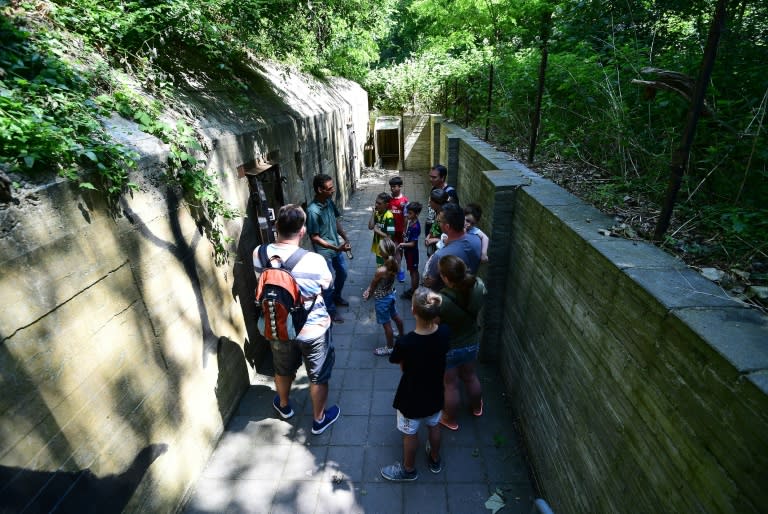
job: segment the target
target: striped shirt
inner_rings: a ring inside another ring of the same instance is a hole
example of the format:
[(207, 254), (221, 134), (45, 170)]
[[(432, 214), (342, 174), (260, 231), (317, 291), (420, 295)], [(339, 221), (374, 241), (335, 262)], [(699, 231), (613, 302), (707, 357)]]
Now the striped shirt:
[[(332, 275), (327, 265), (325, 258), (318, 254), (310, 252), (300, 259), (293, 269), (292, 273), (299, 287), (302, 297), (306, 299), (305, 308), (310, 306), (313, 298), (317, 298), (304, 326), (297, 337), (297, 341), (306, 341), (318, 338), (324, 334), (330, 326), (331, 320), (322, 297), (322, 290), (330, 288), (332, 284)], [(268, 257), (279, 256), (284, 263), (296, 250), (296, 246), (283, 243), (268, 244), (267, 253)], [(253, 251), (253, 261), (254, 269), (257, 279), (262, 271), (262, 267), (258, 255), (259, 246)]]

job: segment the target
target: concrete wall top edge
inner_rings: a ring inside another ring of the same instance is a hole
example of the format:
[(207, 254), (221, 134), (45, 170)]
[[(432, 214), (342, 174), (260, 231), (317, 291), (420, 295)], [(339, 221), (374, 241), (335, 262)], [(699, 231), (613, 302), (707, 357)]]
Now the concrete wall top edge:
[(500, 191), (510, 190), (525, 186), (529, 186), (532, 182), (530, 178), (523, 175), (514, 170), (496, 169), (488, 170), (483, 172), (497, 192)]
[(744, 306), (735, 305), (730, 308), (687, 308), (673, 310), (672, 315), (679, 319), (702, 338), (708, 341), (713, 348), (731, 363), (741, 373), (753, 372), (757, 370), (768, 370), (768, 320), (757, 312)]
[[(688, 270), (688, 266), (682, 261), (667, 254), (659, 255), (658, 248), (647, 242), (597, 234), (589, 240), (590, 244), (599, 252), (621, 269), (634, 268), (675, 270)], [(595, 226), (591, 228), (599, 228)]]
[(759, 371), (761, 372), (751, 373), (747, 375), (747, 379), (760, 390), (764, 394), (768, 395), (768, 371)]
[(591, 209), (590, 217), (596, 219), (598, 215), (603, 216), (598, 210), (590, 206), (571, 193), (550, 181), (546, 180), (543, 182), (532, 183), (531, 187), (526, 188), (526, 194), (530, 195), (533, 199), (545, 207), (562, 206), (574, 206), (578, 208), (587, 208)]
[(696, 272), (690, 269), (670, 269), (666, 267), (654, 268), (629, 268), (622, 271), (649, 293), (668, 310), (688, 308), (724, 308), (741, 306), (741, 302), (728, 296), (723, 290)]

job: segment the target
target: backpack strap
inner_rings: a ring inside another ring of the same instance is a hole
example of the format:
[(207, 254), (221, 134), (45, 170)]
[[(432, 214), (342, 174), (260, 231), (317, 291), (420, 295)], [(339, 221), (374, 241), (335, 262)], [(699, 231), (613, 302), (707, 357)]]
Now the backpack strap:
[(283, 263), (283, 268), (287, 269), (290, 273), (292, 270), (304, 256), (309, 252), (300, 247)]
[[(310, 252), (300, 247), (283, 263), (283, 268), (290, 272), (292, 272), (293, 269), (304, 256)], [(312, 300), (311, 304), (307, 311), (312, 311), (317, 300), (317, 294)]]
[(258, 256), (262, 269), (269, 267), (269, 258), (267, 254), (267, 244), (261, 244), (258, 251)]
[[(282, 263), (282, 268), (286, 269), (290, 272), (300, 259), (309, 252), (299, 247), (286, 261)], [(262, 244), (259, 248), (258, 253), (258, 257), (262, 268), (270, 267), (270, 258), (267, 253), (267, 244)]]

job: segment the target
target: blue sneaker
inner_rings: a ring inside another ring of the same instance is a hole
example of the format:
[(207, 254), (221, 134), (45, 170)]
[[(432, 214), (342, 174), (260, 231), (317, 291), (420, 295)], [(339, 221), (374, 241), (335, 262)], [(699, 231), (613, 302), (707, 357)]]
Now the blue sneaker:
[(312, 430), (312, 434), (317, 435), (322, 433), (339, 418), (340, 414), (340, 410), (338, 406), (334, 405), (324, 411), (324, 415), (323, 420), (319, 422), (313, 420)]
[(275, 395), (273, 402), (273, 407), (283, 419), (288, 419), (294, 416), (294, 412), (289, 402), (287, 406), (283, 407), (280, 406), (280, 402), (279, 395)]
[(410, 471), (406, 471), (399, 461), (393, 464), (382, 468), (381, 467), (380, 472), (383, 478), (387, 480), (399, 482), (408, 481), (413, 481), (418, 479), (418, 474), (417, 470)]

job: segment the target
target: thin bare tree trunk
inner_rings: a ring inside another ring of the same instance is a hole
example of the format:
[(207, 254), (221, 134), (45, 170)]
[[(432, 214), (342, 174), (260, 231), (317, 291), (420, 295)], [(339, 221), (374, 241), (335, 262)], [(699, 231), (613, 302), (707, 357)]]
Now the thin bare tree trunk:
[(488, 90), (487, 107), (487, 111), (485, 123), (485, 141), (488, 141), (489, 135), (489, 124), (491, 115), (492, 105), (493, 86), (494, 74), (494, 67), (492, 63), (489, 66), (489, 81)]
[(531, 122), (531, 130), (528, 157), (528, 162), (533, 164), (540, 122), (542, 101), (545, 87), (545, 83), (548, 54), (548, 42), (550, 30), (552, 11), (547, 11), (542, 15), (541, 38), (541, 58), (538, 77), (538, 87), (536, 101), (533, 116)]
[(472, 81), (471, 75), (467, 80), (467, 84), (465, 88), (464, 99), (464, 106), (465, 110), (464, 115), (464, 126), (465, 128), (469, 126), (469, 117), (470, 113), (469, 100), (469, 88)]
[(714, 64), (721, 35), (725, 24), (726, 14), (726, 0), (718, 0), (703, 57), (699, 76), (695, 85), (693, 94), (689, 108), (686, 125), (680, 145), (673, 154), (670, 166), (670, 179), (662, 211), (653, 236), (654, 241), (661, 242), (669, 226), (672, 214), (685, 171), (687, 167), (698, 121), (703, 107), (704, 99)]
[(459, 98), (458, 91), (458, 81), (456, 78), (454, 81), (454, 91), (453, 112), (453, 118), (456, 119), (458, 115), (458, 102)]

